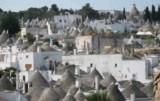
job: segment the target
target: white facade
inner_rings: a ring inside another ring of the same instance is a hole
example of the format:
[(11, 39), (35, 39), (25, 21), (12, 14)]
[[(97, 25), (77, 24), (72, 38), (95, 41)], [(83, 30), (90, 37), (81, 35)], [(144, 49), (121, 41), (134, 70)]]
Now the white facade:
[(25, 28), (21, 28), (21, 35), (22, 37), (28, 33), (30, 33), (34, 36), (39, 35), (44, 35), (48, 34), (48, 29), (46, 28), (32, 27), (23, 27)]
[[(146, 60), (148, 59), (136, 60), (123, 60), (123, 55), (121, 54), (110, 54), (106, 55), (78, 55), (64, 56), (62, 57), (63, 63), (69, 62), (67, 63), (72, 64), (79, 65), (82, 70), (87, 71), (90, 66), (92, 65), (93, 67), (90, 69), (94, 69), (92, 68), (96, 67), (98, 71), (102, 74), (102, 73), (107, 72), (111, 73), (118, 81), (121, 80), (128, 80), (135, 79), (143, 83), (148, 83), (152, 80), (150, 78), (149, 80), (149, 75), (152, 74), (152, 71), (150, 71), (152, 67), (148, 64), (150, 63), (151, 64), (157, 65), (159, 64)], [(136, 78), (133, 78), (134, 77)]]
[(25, 96), (16, 91), (1, 91), (0, 94), (0, 101), (28, 101), (25, 97)]
[(55, 15), (53, 19), (56, 24), (56, 28), (61, 29), (63, 29), (69, 26), (71, 26), (72, 23), (76, 21), (81, 22), (82, 22), (82, 16), (81, 15), (71, 14), (68, 13), (64, 15), (57, 15), (56, 17)]
[(123, 22), (109, 22), (111, 21), (108, 22), (104, 20), (94, 20), (96, 21), (92, 21), (89, 23), (89, 27), (90, 26), (94, 29), (95, 29), (99, 32), (103, 31), (101, 30), (105, 30), (109, 29), (113, 32), (118, 32), (122, 33), (126, 31), (130, 31), (133, 26), (133, 23), (127, 22), (123, 21), (125, 22), (121, 21)]
[(17, 57), (19, 69), (23, 71), (28, 70), (37, 70), (35, 69), (42, 70), (48, 70), (52, 64), (53, 67), (54, 65), (54, 63), (57, 62), (61, 62), (62, 60), (62, 55), (60, 51), (56, 51), (52, 52), (25, 52), (19, 53)]
[(1, 47), (0, 52), (0, 68), (3, 69), (7, 68), (8, 67), (15, 67), (16, 68), (17, 67), (17, 63), (16, 58), (17, 54), (19, 51), (17, 47), (15, 46), (10, 46), (12, 47), (7, 46), (5, 47), (1, 46), (0, 49)]
[[(24, 81), (24, 77), (25, 79), (25, 83), (26, 81), (27, 83), (30, 78), (34, 73), (35, 72), (37, 71), (21, 71), (19, 75), (20, 79), (19, 77), (21, 83), (23, 83)], [(53, 74), (51, 70), (47, 70), (45, 71), (39, 71), (42, 75), (47, 81), (50, 81), (54, 78), (52, 76)]]

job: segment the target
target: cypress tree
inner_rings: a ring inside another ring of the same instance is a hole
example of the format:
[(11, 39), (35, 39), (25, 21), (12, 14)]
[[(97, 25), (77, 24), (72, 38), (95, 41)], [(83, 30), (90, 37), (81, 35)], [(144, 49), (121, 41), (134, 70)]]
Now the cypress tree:
[(152, 10), (151, 17), (151, 21), (154, 22), (156, 21), (156, 14), (155, 7), (156, 6), (152, 5)]
[(157, 17), (157, 21), (160, 22), (160, 5), (158, 6)]
[(126, 12), (124, 7), (123, 12), (123, 19), (126, 19)]
[(150, 14), (148, 6), (147, 6), (144, 12), (144, 19), (145, 21), (149, 20), (150, 22)]

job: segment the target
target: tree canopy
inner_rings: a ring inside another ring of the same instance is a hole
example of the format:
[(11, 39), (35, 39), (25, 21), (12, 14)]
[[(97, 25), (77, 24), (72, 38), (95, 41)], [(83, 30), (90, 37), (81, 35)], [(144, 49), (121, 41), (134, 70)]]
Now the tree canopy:
[(148, 7), (146, 7), (146, 9), (144, 11), (144, 19), (145, 21), (149, 20), (150, 22), (150, 12)]
[(2, 16), (0, 20), (0, 32), (2, 32), (4, 30), (8, 30), (9, 34), (10, 37), (16, 35), (14, 34), (20, 31), (20, 27), (18, 19), (15, 17), (13, 13), (9, 11), (9, 12), (6, 13), (2, 15)]
[(79, 14), (83, 16), (83, 18), (89, 17), (87, 18), (91, 19), (99, 19), (99, 15), (98, 11), (93, 9), (88, 2), (86, 5), (81, 8), (78, 12)]

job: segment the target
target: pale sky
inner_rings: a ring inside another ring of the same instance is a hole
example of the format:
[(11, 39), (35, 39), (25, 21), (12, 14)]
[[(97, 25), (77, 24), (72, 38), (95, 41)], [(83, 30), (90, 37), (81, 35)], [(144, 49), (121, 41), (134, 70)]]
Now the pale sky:
[(4, 10), (18, 11), (22, 10), (26, 10), (31, 7), (37, 7), (39, 8), (44, 6), (48, 6), (50, 9), (51, 4), (58, 4), (56, 5), (60, 8), (65, 8), (69, 9), (71, 8), (75, 10), (75, 9), (79, 9), (84, 5), (87, 3), (90, 3), (91, 7), (92, 7), (97, 10), (123, 10), (124, 6), (128, 12), (129, 11), (130, 11), (132, 7), (133, 4), (135, 3), (139, 11), (140, 9), (140, 11), (144, 10), (145, 7), (148, 6), (151, 8), (151, 5), (154, 4), (157, 10), (159, 3), (160, 5), (160, 0), (0, 0), (0, 8), (2, 8)]

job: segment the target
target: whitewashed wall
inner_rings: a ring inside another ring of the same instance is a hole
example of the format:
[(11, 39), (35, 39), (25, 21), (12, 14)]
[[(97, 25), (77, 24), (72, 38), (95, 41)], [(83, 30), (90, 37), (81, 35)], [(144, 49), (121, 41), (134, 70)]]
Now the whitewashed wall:
[(16, 91), (11, 92), (9, 91), (1, 91), (0, 94), (0, 100), (3, 99), (3, 101), (28, 101), (23, 95)]

